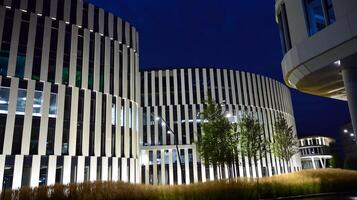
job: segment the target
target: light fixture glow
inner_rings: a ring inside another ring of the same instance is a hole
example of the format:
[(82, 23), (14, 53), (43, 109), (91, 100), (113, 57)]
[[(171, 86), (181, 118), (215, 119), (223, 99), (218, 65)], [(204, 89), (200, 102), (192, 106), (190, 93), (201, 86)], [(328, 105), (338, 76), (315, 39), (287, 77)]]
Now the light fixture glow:
[(341, 62), (342, 61), (338, 60), (334, 62), (335, 65), (340, 66), (341, 66)]
[(344, 133), (348, 133), (348, 130), (346, 129), (343, 130)]
[(225, 117), (228, 118), (232, 117), (232, 114), (229, 112), (225, 114)]
[(354, 137), (354, 133), (350, 133), (350, 136), (353, 137)]
[(164, 122), (161, 123), (162, 126), (166, 126), (166, 123)]
[(7, 104), (7, 101), (1, 100), (0, 99), (0, 104)]

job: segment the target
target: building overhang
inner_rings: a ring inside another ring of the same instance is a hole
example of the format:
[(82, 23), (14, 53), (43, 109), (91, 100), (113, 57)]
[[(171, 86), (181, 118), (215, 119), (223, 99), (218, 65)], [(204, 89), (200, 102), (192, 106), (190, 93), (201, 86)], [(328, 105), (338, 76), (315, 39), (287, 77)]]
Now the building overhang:
[(350, 60), (357, 56), (357, 27), (357, 20), (351, 20), (353, 19), (357, 19), (357, 13), (351, 13), (343, 19), (338, 21), (298, 44), (295, 44), (285, 55), (281, 64), (285, 82), (289, 86), (303, 92), (315, 95), (327, 97), (342, 100), (346, 100), (346, 96), (342, 79), (341, 70), (344, 64), (344, 60)]

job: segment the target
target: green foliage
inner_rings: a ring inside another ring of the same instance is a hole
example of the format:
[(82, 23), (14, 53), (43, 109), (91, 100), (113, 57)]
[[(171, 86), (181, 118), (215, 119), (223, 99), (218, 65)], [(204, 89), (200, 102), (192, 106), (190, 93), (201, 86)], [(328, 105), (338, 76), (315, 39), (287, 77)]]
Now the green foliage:
[(296, 138), (294, 134), (293, 127), (288, 125), (286, 119), (281, 116), (279, 116), (277, 120), (274, 124), (274, 130), (273, 141), (271, 145), (273, 154), (279, 158), (282, 159), (288, 163), (292, 156), (296, 154), (298, 151), (298, 141)]
[(258, 119), (255, 118), (251, 115), (245, 114), (237, 125), (237, 127), (239, 131), (239, 143), (240, 151), (242, 154), (242, 156), (245, 156), (251, 159), (252, 158), (256, 161), (260, 160), (263, 156), (264, 157), (267, 152), (269, 152), (269, 144), (267, 140), (265, 138), (263, 128)]
[(238, 140), (237, 133), (234, 128), (234, 125), (229, 122), (222, 112), (221, 107), (209, 97), (206, 103), (206, 106), (204, 110), (201, 114), (201, 118), (202, 122), (201, 126), (203, 133), (202, 138), (199, 139), (197, 143), (197, 148), (198, 152), (205, 162), (207, 164), (218, 165), (229, 164), (233, 163), (235, 158), (238, 154), (237, 150)]

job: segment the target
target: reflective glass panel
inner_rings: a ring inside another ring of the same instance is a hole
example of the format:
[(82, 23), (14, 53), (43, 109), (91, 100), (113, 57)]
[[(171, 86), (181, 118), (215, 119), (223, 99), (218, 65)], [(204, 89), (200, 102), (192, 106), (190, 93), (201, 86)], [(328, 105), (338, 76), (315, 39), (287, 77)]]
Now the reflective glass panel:
[(26, 94), (27, 94), (26, 90), (20, 89), (19, 88), (18, 92), (16, 108), (16, 114), (23, 115), (25, 114), (26, 102)]
[(307, 0), (305, 1), (306, 13), (308, 21), (309, 34), (312, 35), (318, 32), (324, 28), (325, 28), (326, 24), (325, 23), (326, 20), (324, 16), (322, 2), (321, 0)]
[(35, 91), (33, 106), (33, 116), (41, 116), (41, 109), (43, 100), (42, 99), (42, 92), (38, 91)]
[(0, 87), (0, 113), (2, 113), (6, 114), (8, 112), (9, 96), (10, 91), (9, 88), (5, 87)]
[(53, 93), (50, 96), (49, 114), (49, 117), (56, 117), (57, 115), (57, 95)]

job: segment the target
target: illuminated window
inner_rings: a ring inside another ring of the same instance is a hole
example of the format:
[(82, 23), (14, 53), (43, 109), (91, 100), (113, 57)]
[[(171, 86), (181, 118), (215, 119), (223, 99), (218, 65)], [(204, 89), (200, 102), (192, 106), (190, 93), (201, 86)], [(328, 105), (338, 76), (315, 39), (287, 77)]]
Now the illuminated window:
[[(23, 89), (18, 89), (18, 92), (16, 104), (16, 114), (19, 115), (25, 115), (26, 102), (27, 98), (27, 90)], [(4, 114), (8, 114), (9, 96), (10, 92), (10, 88), (6, 87), (0, 87), (0, 113)], [(43, 92), (39, 91), (35, 91), (33, 102), (33, 110), (32, 112), (33, 116), (42, 116), (43, 93)], [(57, 117), (57, 94), (51, 93), (50, 95), (49, 116), (50, 118), (54, 118)]]
[(332, 0), (305, 0), (305, 9), (309, 34), (311, 36), (325, 28), (327, 26), (335, 22), (336, 21), (332, 3)]

